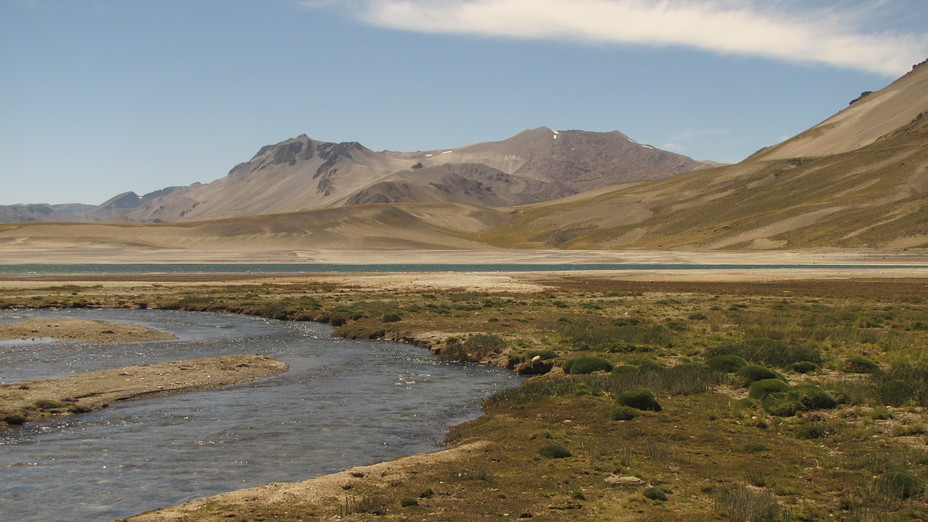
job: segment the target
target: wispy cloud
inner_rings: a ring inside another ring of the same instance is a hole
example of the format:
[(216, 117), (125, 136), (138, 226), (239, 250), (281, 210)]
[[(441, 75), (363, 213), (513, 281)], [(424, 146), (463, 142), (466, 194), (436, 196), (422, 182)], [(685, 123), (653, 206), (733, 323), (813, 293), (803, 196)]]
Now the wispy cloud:
[[(465, 34), (526, 39), (558, 39), (584, 42), (660, 46), (685, 46), (719, 53), (758, 56), (787, 61), (820, 63), (896, 76), (928, 56), (928, 33), (874, 31), (867, 28), (868, 15), (885, 6), (885, 0), (869, 0), (862, 3), (833, 2), (831, 7), (804, 7), (810, 3), (786, 0), (558, 0), (348, 0), (339, 4), (353, 16), (371, 25), (415, 32)], [(306, 0), (305, 5), (319, 8), (320, 0)]]

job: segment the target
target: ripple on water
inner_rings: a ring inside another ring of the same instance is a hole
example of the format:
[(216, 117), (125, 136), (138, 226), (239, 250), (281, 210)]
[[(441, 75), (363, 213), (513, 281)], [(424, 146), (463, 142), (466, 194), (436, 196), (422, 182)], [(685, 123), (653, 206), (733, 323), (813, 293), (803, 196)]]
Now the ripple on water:
[[(12, 520), (110, 520), (220, 492), (272, 482), (292, 481), (438, 448), (448, 426), (479, 416), (479, 401), (491, 393), (515, 385), (518, 378), (498, 368), (439, 363), (425, 350), (405, 345), (330, 339), (331, 327), (309, 323), (289, 323), (233, 315), (144, 310), (95, 310), (15, 311), (22, 318), (50, 315), (132, 322), (174, 333), (180, 340), (143, 343), (31, 343), (6, 345), (0, 352), (0, 380), (11, 381), (70, 374), (136, 364), (241, 353), (264, 353), (290, 364), (290, 371), (277, 377), (216, 390), (124, 403), (72, 418), (57, 419), (5, 432), (1, 441), (0, 462), (5, 479), (0, 486), (0, 512)], [(0, 321), (11, 318), (0, 311)]]

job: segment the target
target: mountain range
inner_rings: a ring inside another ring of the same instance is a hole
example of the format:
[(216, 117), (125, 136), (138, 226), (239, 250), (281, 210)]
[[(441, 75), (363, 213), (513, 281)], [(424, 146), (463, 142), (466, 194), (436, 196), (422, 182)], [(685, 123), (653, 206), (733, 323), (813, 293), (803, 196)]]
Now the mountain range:
[[(285, 251), (299, 258), (301, 252), (327, 250), (428, 249), (740, 250), (851, 249), (894, 250), (928, 248), (928, 61), (881, 90), (862, 96), (834, 116), (788, 140), (763, 149), (738, 164), (713, 167), (634, 143), (620, 133), (557, 132), (544, 128), (527, 131), (508, 140), (443, 151), (406, 153), (372, 152), (356, 144), (327, 144), (301, 137), (264, 148), (225, 177), (210, 184), (170, 189), (156, 196), (112, 200), (111, 207), (129, 208), (132, 219), (174, 221), (162, 224), (0, 224), (0, 247), (65, 253), (82, 246), (87, 252), (164, 251), (232, 252)], [(616, 179), (611, 150), (628, 150), (627, 163), (652, 180)], [(258, 193), (242, 188), (238, 199), (210, 198), (234, 187), (253, 187)], [(301, 194), (300, 201), (313, 210), (289, 211), (296, 204), (285, 197), (291, 192)], [(374, 166), (391, 172), (381, 176)]]
[(0, 207), (0, 222), (58, 221), (108, 221), (167, 222), (218, 219), (377, 203), (448, 202), (495, 207), (510, 206), (551, 200), (618, 183), (658, 179), (715, 165), (637, 143), (619, 132), (557, 131), (542, 127), (523, 132), (504, 141), (482, 143), (448, 150), (417, 152), (375, 152), (355, 142), (335, 143), (319, 142), (304, 135), (261, 148), (249, 161), (239, 164), (224, 177), (210, 183), (168, 188), (140, 196), (133, 192), (118, 195), (100, 205), (19, 205)]

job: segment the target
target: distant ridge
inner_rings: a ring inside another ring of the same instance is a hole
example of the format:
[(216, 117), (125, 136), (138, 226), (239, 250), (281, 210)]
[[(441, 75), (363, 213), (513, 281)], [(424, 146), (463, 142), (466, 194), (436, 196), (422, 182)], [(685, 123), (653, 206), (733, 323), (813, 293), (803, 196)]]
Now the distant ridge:
[(333, 143), (318, 141), (303, 135), (261, 148), (250, 160), (237, 165), (224, 177), (207, 184), (171, 187), (140, 196), (132, 192), (121, 194), (96, 207), (62, 208), (54, 212), (26, 212), (21, 208), (0, 207), (1, 221), (101, 221), (166, 222), (219, 219), (376, 203), (422, 202), (450, 202), (484, 206), (507, 206), (551, 200), (618, 183), (658, 179), (714, 165), (637, 143), (619, 132), (556, 131), (540, 126), (503, 141), (481, 143), (445, 150), (411, 152), (373, 151), (356, 142)]

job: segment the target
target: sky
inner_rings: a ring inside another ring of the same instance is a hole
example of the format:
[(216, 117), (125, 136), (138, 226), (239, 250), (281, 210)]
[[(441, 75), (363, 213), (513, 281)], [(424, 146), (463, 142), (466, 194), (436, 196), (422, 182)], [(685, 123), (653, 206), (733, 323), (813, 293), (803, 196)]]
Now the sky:
[(434, 150), (505, 139), (527, 129), (544, 126), (557, 130), (620, 131), (634, 140), (703, 160), (735, 162), (812, 126), (842, 109), (862, 92), (881, 89), (928, 57), (928, 2), (922, 0), (161, 0), (0, 0), (0, 203), (100, 203), (127, 190), (142, 194), (169, 186), (214, 181), (267, 145), (305, 134), (320, 141), (356, 141), (373, 150)]

